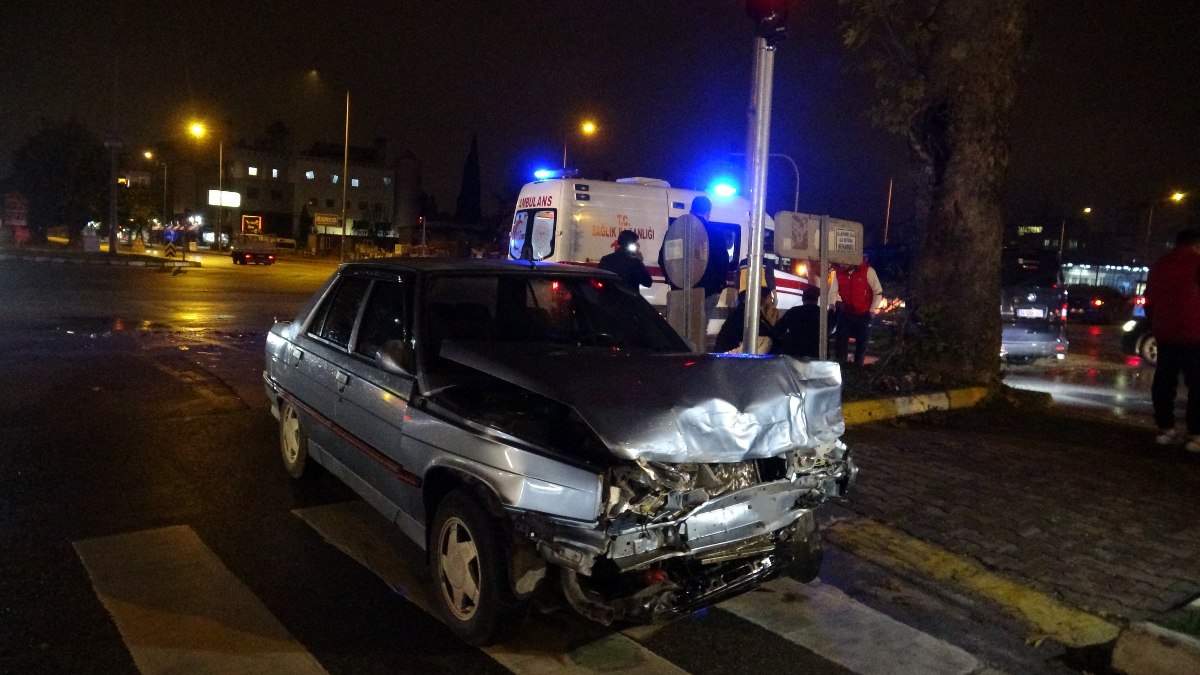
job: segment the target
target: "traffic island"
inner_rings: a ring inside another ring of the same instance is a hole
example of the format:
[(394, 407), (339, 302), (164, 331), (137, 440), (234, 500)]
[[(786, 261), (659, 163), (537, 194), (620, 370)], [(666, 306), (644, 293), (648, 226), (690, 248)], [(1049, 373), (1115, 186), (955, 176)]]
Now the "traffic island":
[(0, 261), (7, 260), (40, 263), (119, 266), (172, 268), (201, 267), (199, 260), (178, 260), (150, 255), (130, 253), (120, 253), (114, 256), (108, 253), (101, 253), (70, 250), (29, 250), (13, 251), (0, 251)]

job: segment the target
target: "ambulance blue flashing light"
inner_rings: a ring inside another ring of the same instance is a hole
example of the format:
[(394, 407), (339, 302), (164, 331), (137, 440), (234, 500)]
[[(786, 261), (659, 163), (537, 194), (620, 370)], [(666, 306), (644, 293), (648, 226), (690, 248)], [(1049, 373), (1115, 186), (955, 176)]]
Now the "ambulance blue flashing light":
[(718, 180), (711, 185), (710, 192), (720, 199), (729, 199), (736, 196), (738, 190), (735, 184), (725, 180)]
[(536, 180), (548, 180), (558, 176), (559, 172), (551, 169), (539, 169), (534, 171), (533, 175)]

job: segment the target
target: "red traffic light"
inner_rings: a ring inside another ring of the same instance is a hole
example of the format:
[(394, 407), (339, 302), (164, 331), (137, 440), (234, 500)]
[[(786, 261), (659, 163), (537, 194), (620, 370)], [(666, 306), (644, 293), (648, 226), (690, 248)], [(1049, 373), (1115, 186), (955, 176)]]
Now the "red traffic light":
[(756, 34), (773, 42), (783, 39), (786, 35), (786, 22), (788, 11), (787, 0), (746, 0), (746, 12), (749, 17), (757, 22)]

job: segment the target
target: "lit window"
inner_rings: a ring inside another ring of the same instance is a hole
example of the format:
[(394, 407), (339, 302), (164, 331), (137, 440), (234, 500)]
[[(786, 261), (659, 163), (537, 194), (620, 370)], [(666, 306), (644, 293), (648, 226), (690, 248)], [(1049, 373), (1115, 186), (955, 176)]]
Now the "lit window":
[(355, 178), (351, 179), (351, 186), (354, 187), (359, 187), (359, 179)]
[(338, 183), (340, 178), (339, 175), (335, 174), (331, 174), (331, 181), (334, 185)]
[(279, 170), (275, 168), (274, 167), (271, 171), (272, 178), (278, 178), (279, 174)]
[(312, 170), (308, 170), (305, 174), (306, 179), (311, 180), (315, 179), (315, 172)]
[(251, 167), (248, 167), (248, 175), (251, 176), (257, 176), (258, 174), (258, 168), (253, 166), (249, 166)]

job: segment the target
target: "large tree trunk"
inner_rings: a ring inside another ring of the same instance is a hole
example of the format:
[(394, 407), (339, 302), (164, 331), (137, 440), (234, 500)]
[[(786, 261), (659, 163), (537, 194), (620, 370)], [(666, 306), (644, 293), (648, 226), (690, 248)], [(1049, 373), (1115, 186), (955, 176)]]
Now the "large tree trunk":
[(924, 225), (911, 280), (914, 315), (922, 335), (917, 347), (923, 371), (939, 380), (996, 385), (999, 381), (1000, 318), (1000, 258), (1003, 229), (999, 206), (999, 190), (1007, 164), (1007, 121), (1015, 91), (1015, 75), (1023, 47), (1024, 0), (948, 0), (938, 3), (932, 22), (937, 28), (929, 56), (924, 104), (910, 126), (910, 145), (920, 165), (919, 209)]

